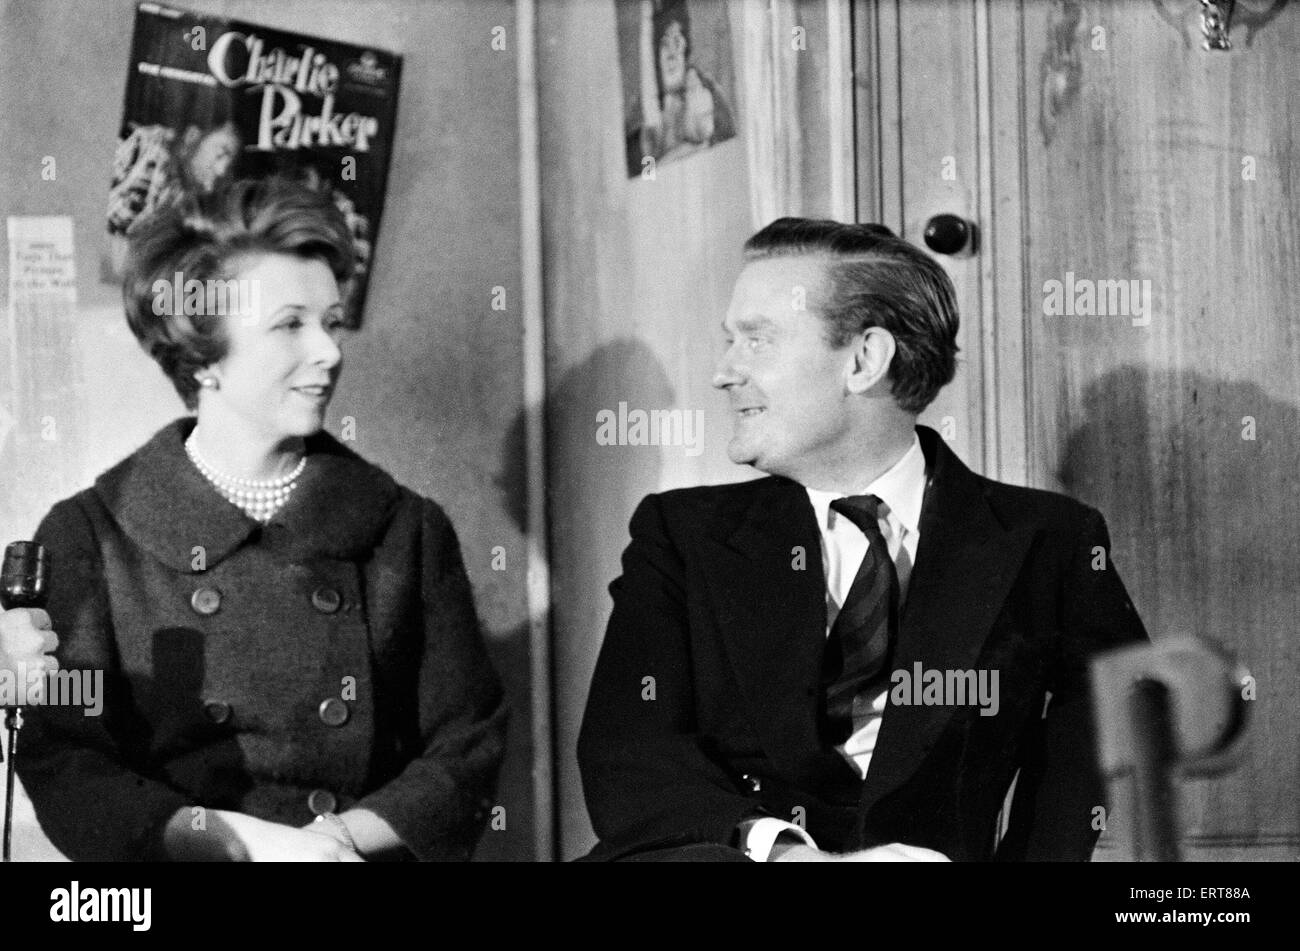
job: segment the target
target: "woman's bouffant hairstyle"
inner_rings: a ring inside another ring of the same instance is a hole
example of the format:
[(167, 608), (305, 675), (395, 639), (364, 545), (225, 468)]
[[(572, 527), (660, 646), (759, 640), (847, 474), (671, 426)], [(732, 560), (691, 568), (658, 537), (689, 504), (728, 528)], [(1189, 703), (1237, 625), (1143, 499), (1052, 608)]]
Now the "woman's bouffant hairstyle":
[[(232, 282), (238, 259), (246, 255), (281, 254), (322, 261), (329, 266), (346, 301), (347, 281), (352, 277), (355, 253), (346, 221), (329, 197), (292, 180), (278, 176), (259, 180), (237, 180), (210, 193), (158, 210), (132, 227), (123, 287), (127, 323), (144, 350), (160, 365), (189, 409), (197, 407), (199, 385), (194, 373), (226, 356), (222, 306), (195, 306), (199, 296), (170, 290), (177, 283)], [(202, 299), (211, 305), (214, 297), (210, 290)], [(176, 300), (186, 301), (177, 313)]]
[(920, 414), (955, 375), (959, 319), (953, 284), (942, 266), (920, 249), (878, 224), (846, 224), (833, 221), (786, 217), (775, 221), (751, 237), (744, 246), (744, 261), (786, 256), (814, 256), (826, 259), (829, 292), (822, 309), (828, 343), (835, 348), (846, 346), (856, 335), (871, 327), (882, 327), (893, 336), (897, 350), (889, 370), (892, 394), (902, 410)]

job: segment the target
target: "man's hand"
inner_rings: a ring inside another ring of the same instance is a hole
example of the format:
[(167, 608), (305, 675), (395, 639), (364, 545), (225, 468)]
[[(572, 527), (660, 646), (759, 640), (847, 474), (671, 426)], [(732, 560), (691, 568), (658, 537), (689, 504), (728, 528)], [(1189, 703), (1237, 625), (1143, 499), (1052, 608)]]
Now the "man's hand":
[(168, 824), (164, 837), (167, 853), (176, 860), (261, 862), (268, 861), (326, 862), (365, 862), (362, 857), (330, 835), (270, 822), (243, 813), (221, 810), (208, 810), (201, 830), (193, 827), (191, 809), (181, 809), (174, 814)]
[(15, 608), (7, 611), (0, 611), (0, 671), (9, 671), (21, 682), (27, 685), (25, 701), (30, 704), (38, 704), (44, 701), (45, 674), (58, 670), (58, 663), (52, 652), (58, 648), (58, 637), (52, 629), (50, 617), (43, 609)]
[(936, 851), (900, 843), (893, 843), (851, 853), (837, 854), (825, 852), (802, 844), (791, 846), (773, 860), (779, 862), (950, 862), (949, 858)]

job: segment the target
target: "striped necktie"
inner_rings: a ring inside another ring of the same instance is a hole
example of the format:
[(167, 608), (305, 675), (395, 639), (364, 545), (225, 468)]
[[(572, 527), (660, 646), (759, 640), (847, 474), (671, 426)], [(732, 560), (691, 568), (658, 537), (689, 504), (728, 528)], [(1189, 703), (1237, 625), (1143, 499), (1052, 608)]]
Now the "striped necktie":
[(887, 671), (896, 638), (899, 592), (896, 569), (878, 525), (880, 499), (876, 496), (855, 496), (834, 500), (830, 507), (854, 523), (866, 536), (869, 546), (826, 642), (822, 678), (829, 740), (836, 744), (844, 742), (852, 733), (852, 708), (854, 699), (876, 683), (882, 686), (888, 682)]

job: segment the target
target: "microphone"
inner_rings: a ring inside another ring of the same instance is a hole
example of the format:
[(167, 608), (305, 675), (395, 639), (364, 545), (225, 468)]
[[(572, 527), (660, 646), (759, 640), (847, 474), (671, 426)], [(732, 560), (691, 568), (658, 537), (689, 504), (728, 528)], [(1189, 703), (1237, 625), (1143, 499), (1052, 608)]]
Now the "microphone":
[(7, 610), (20, 607), (39, 608), (44, 606), (48, 593), (48, 557), (45, 547), (32, 541), (18, 541), (9, 544), (5, 550), (3, 565), (0, 569), (0, 606)]
[(1242, 749), (1239, 741), (1246, 731), (1249, 702), (1243, 696), (1243, 685), (1250, 676), (1222, 647), (1206, 639), (1172, 636), (1153, 643), (1124, 646), (1091, 658), (1093, 706), (1101, 767), (1110, 779), (1132, 775), (1134, 794), (1133, 848), (1136, 861), (1181, 861), (1178, 838), (1175, 778), (1217, 775), (1228, 771), (1238, 763)]
[[(36, 542), (18, 541), (9, 544), (6, 548), (0, 574), (0, 608), (7, 610), (17, 608), (43, 608), (48, 595), (48, 578), (49, 560), (45, 548)], [(6, 795), (3, 825), (2, 861), (8, 864), (11, 860), (12, 819), (15, 785), (15, 758), (17, 750), (17, 735), (22, 723), (22, 707), (4, 707), (4, 721), (8, 737), (8, 751), (6, 773)]]

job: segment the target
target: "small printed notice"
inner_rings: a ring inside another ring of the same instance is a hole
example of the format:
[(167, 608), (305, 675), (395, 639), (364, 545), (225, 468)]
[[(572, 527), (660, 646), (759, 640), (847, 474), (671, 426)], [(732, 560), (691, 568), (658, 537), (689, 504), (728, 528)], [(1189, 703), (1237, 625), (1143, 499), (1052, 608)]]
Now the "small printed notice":
[(17, 306), (24, 300), (35, 296), (56, 295), (64, 298), (69, 305), (76, 302), (76, 273), (73, 243), (73, 221), (68, 215), (42, 217), (8, 217), (7, 224), (9, 251), (9, 298), (12, 306)]
[(49, 508), (50, 500), (76, 490), (74, 481), (82, 478), (78, 440), (80, 360), (75, 339), (77, 330), (77, 280), (73, 219), (68, 216), (15, 216), (7, 218), (9, 276), (7, 313), (0, 317), (0, 472), (40, 472), (40, 478), (8, 480), (0, 497), (0, 538), (20, 537), (34, 525), (33, 514)]

